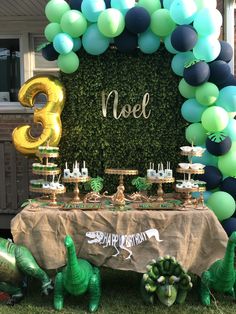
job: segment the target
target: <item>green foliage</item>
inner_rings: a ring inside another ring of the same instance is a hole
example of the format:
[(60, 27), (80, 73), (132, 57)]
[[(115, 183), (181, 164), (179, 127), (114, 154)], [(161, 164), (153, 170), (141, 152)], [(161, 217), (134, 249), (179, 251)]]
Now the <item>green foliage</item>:
[(103, 180), (104, 182), (103, 178), (102, 178), (98, 176), (96, 178), (92, 178), (90, 182), (91, 187), (94, 192), (100, 192), (103, 188)]
[[(173, 169), (177, 168), (177, 164), (181, 159), (178, 148), (185, 143), (184, 132), (186, 123), (181, 116), (180, 111), (183, 99), (178, 90), (179, 78), (171, 72), (171, 62), (172, 56), (162, 46), (157, 53), (146, 55), (138, 51), (131, 55), (127, 55), (111, 49), (101, 56), (91, 56), (81, 50), (80, 55), (80, 68), (76, 73), (69, 75), (61, 73), (61, 80), (65, 86), (67, 93), (67, 99), (62, 115), (63, 134), (60, 144), (61, 163), (67, 161), (72, 163), (76, 160), (86, 160), (89, 170), (89, 175), (93, 177), (104, 176), (104, 187), (110, 192), (114, 192), (118, 183), (118, 177), (113, 175), (104, 175), (105, 168), (124, 168), (139, 169), (139, 176), (145, 176), (150, 161), (156, 163), (170, 161)], [(123, 105), (128, 104), (133, 107), (137, 103), (141, 104), (144, 94), (148, 92), (151, 97), (146, 111), (151, 110), (150, 118), (146, 119), (142, 117), (136, 119), (131, 115), (126, 119), (122, 117), (117, 120), (113, 117), (112, 112), (113, 99), (109, 100), (106, 119), (102, 114), (102, 90), (107, 95), (113, 90), (118, 90), (119, 100), (118, 110), (120, 111)], [(125, 177), (126, 191), (130, 190), (132, 177)]]
[(146, 177), (138, 177), (134, 179), (133, 179), (131, 183), (135, 186), (138, 191), (145, 191), (150, 189), (151, 188), (151, 184), (147, 182), (147, 181)]

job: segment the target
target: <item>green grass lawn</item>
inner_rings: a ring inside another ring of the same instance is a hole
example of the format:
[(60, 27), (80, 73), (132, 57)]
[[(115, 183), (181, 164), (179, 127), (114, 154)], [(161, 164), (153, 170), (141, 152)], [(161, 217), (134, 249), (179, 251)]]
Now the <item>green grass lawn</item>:
[[(214, 294), (215, 300), (213, 299), (210, 307), (206, 308), (201, 305), (198, 299), (197, 292), (197, 282), (195, 282), (195, 287), (190, 291), (188, 296), (184, 305), (173, 305), (172, 307), (168, 308), (159, 303), (154, 306), (147, 306), (143, 304), (139, 291), (139, 287), (141, 275), (133, 272), (126, 272), (102, 268), (101, 272), (102, 274), (102, 290), (101, 305), (97, 313), (100, 314), (152, 314), (156, 313), (185, 314), (193, 314), (197, 313), (206, 314), (212, 313), (225, 314), (232, 314), (236, 313), (236, 303), (231, 297)], [(39, 282), (29, 281), (28, 290), (26, 297), (20, 304), (10, 307), (4, 304), (0, 304), (0, 314), (22, 314), (40, 314), (57, 313), (59, 312), (53, 309), (53, 295), (46, 297), (41, 297), (40, 292), (40, 286)], [(77, 298), (69, 296), (65, 299), (64, 309), (59, 313), (73, 314), (77, 313), (78, 314), (87, 313), (88, 297), (86, 296)]]

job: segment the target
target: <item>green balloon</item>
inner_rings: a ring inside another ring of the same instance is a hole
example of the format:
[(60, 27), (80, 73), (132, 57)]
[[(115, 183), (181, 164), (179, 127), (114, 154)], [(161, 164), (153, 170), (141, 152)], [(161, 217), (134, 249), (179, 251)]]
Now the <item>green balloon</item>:
[(70, 10), (70, 6), (69, 5), (66, 1), (62, 0), (50, 0), (47, 4), (45, 8), (45, 12), (46, 16), (50, 22), (55, 22), (60, 23), (61, 18), (65, 12), (69, 11)]
[(84, 34), (87, 28), (87, 22), (85, 18), (82, 13), (76, 10), (72, 10), (65, 12), (62, 17), (60, 24), (63, 31), (68, 34), (72, 37), (75, 38), (79, 37)]
[(121, 34), (124, 29), (125, 25), (125, 20), (123, 15), (119, 10), (112, 8), (110, 8), (105, 10), (100, 14), (98, 18), (97, 25), (99, 30), (104, 36), (109, 37), (116, 37)]
[(222, 156), (219, 157), (218, 162), (218, 167), (224, 176), (232, 176), (232, 177), (236, 176), (236, 142), (233, 142), (231, 148), (227, 153)]
[(57, 62), (58, 66), (62, 72), (69, 74), (73, 73), (74, 72), (78, 69), (79, 65), (79, 59), (76, 53), (72, 51), (70, 53), (63, 55), (59, 55)]
[(196, 87), (193, 86), (187, 83), (184, 79), (185, 78), (181, 79), (178, 87), (179, 89), (180, 94), (184, 97), (187, 98), (195, 98), (195, 95)]
[(205, 142), (207, 138), (206, 130), (203, 127), (201, 123), (193, 123), (188, 126), (185, 131), (185, 136), (188, 142), (192, 145), (201, 146), (205, 145)]
[(62, 32), (62, 30), (60, 26), (60, 24), (56, 23), (50, 23), (45, 27), (44, 34), (45, 36), (48, 41), (53, 42), (54, 37), (58, 34)]
[(207, 8), (215, 9), (217, 6), (217, 0), (195, 0), (196, 6), (197, 4), (198, 11), (202, 9)]
[(159, 36), (161, 37), (165, 37), (167, 36), (175, 29), (176, 25), (174, 21), (172, 19), (170, 15), (169, 10), (165, 9), (158, 9), (160, 10), (156, 10), (151, 16), (151, 22), (150, 27), (153, 32), (154, 33)]
[(217, 132), (221, 131), (227, 127), (229, 121), (229, 117), (227, 111), (221, 107), (216, 106), (212, 106), (208, 108), (203, 112), (201, 119), (202, 124), (205, 129), (210, 132)]
[(224, 220), (232, 216), (235, 210), (235, 201), (234, 199), (229, 193), (221, 191), (217, 191), (217, 192), (212, 193), (209, 197), (207, 201), (207, 205), (215, 214), (219, 220), (220, 221)]
[(214, 84), (209, 82), (207, 82), (201, 85), (196, 88), (196, 98), (199, 103), (203, 105), (209, 106), (215, 103), (219, 96), (219, 91), (218, 87)]
[(149, 13), (150, 15), (157, 10), (161, 9), (161, 5), (160, 0), (139, 0), (139, 3), (138, 1), (137, 6), (145, 8)]

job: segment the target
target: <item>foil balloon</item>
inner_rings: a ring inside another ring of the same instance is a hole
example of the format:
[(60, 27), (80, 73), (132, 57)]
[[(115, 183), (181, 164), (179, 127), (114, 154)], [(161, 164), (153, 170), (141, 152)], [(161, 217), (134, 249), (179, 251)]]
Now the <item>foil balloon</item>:
[(27, 155), (33, 155), (38, 151), (38, 147), (47, 143), (52, 146), (57, 146), (61, 138), (62, 128), (60, 116), (64, 106), (65, 100), (65, 90), (63, 86), (57, 78), (53, 76), (35, 76), (24, 83), (19, 92), (18, 98), (22, 106), (34, 108), (35, 97), (40, 93), (45, 94), (47, 98), (47, 102), (43, 108), (35, 108), (33, 121), (42, 125), (43, 130), (39, 137), (33, 137), (31, 134), (31, 126), (27, 125), (19, 126), (15, 128), (12, 134), (14, 146), (21, 153)]
[(13, 305), (21, 300), (24, 296), (22, 284), (25, 276), (33, 277), (41, 281), (42, 287), (42, 293), (46, 295), (53, 289), (51, 280), (43, 269), (40, 268), (30, 251), (24, 246), (15, 244), (3, 238), (0, 238), (0, 290), (10, 295), (10, 298), (7, 303)]

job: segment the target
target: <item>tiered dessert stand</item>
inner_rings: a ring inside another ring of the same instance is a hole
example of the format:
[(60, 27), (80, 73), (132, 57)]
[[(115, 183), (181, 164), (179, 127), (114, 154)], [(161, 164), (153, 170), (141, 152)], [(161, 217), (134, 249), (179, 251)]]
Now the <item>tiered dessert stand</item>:
[[(36, 180), (30, 180), (30, 191), (36, 193), (40, 193), (52, 196), (50, 204), (53, 205), (58, 205), (56, 198), (57, 194), (63, 194), (66, 190), (64, 186), (58, 182), (54, 182), (55, 176), (60, 174), (61, 170), (57, 166), (57, 165), (49, 161), (49, 159), (54, 158), (58, 158), (59, 154), (57, 147), (51, 147), (47, 146), (39, 148), (37, 155), (41, 159), (41, 163), (33, 164), (33, 174), (44, 176), (44, 179)], [(52, 178), (52, 182), (48, 180), (48, 177)]]
[[(190, 177), (193, 175), (204, 174), (204, 165), (199, 163), (192, 163), (192, 156), (201, 157), (204, 151), (204, 149), (200, 147), (187, 146), (183, 146), (181, 149), (181, 155), (189, 157), (189, 163), (179, 163), (179, 167), (175, 171), (184, 175), (184, 180), (178, 180), (176, 186), (176, 192), (183, 194), (184, 204), (188, 206), (194, 204), (194, 200), (192, 198), (192, 192), (199, 192), (200, 194), (199, 202), (203, 208), (204, 206), (203, 193), (206, 189), (205, 185), (207, 184), (204, 181), (194, 180)], [(187, 175), (187, 180), (185, 179)]]

